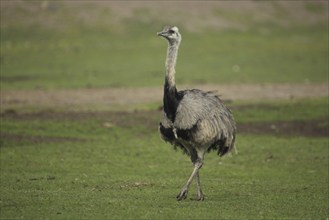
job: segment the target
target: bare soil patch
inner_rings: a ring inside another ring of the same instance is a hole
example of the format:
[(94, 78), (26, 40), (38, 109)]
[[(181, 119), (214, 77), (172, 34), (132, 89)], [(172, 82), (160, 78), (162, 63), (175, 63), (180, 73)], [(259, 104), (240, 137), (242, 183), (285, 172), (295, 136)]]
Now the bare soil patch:
[[(80, 89), (39, 90), (21, 90), (1, 91), (0, 98), (1, 110), (11, 109), (17, 107), (25, 107), (54, 108), (77, 109), (77, 108), (92, 109), (96, 106), (110, 108), (117, 105), (129, 105), (162, 102), (163, 91), (162, 87), (150, 87), (145, 88), (102, 88)], [(206, 85), (184, 86), (179, 86), (179, 89), (187, 89), (196, 88), (208, 91), (215, 91), (225, 100), (274, 100), (278, 99), (285, 100), (305, 98), (311, 98), (323, 96), (328, 96), (329, 92), (328, 84), (324, 83), (322, 84), (272, 84), (222, 85)]]
[(262, 134), (280, 136), (294, 136), (317, 137), (328, 137), (329, 134), (328, 123), (325, 124), (323, 123), (326, 119), (322, 120), (318, 120), (298, 121), (281, 121), (261, 122), (237, 123), (238, 132), (249, 134)]
[[(70, 121), (68, 120), (80, 121), (93, 119), (99, 121), (99, 126), (109, 128), (116, 126), (126, 128), (132, 128), (138, 126), (144, 126), (152, 132), (156, 132), (158, 128), (158, 125), (162, 112), (158, 110), (148, 111), (120, 112), (113, 112), (109, 111), (103, 112), (64, 112), (44, 111), (32, 113), (18, 113), (12, 110), (0, 114), (0, 119), (23, 120), (53, 120)], [(292, 121), (279, 121), (259, 122), (237, 123), (238, 133), (251, 134), (262, 134), (280, 136), (295, 136), (318, 137), (328, 137), (329, 128), (328, 127), (327, 119), (322, 120)], [(27, 141), (37, 143), (44, 142), (82, 141), (81, 139), (56, 137), (29, 136), (23, 135), (16, 135), (5, 133), (1, 133), (1, 139), (7, 139), (17, 141)]]
[[(107, 106), (120, 105), (127, 106), (131, 104), (141, 104), (157, 102), (161, 105), (163, 91), (161, 87), (156, 88), (117, 88), (95, 89), (55, 90), (43, 91), (45, 90), (29, 90), (1, 91), (1, 110), (0, 119), (23, 120), (39, 120), (80, 121), (92, 119), (100, 121), (100, 126), (107, 128), (115, 126), (126, 128), (130, 128), (138, 126), (143, 126), (155, 132), (158, 126), (158, 122), (161, 117), (161, 111), (135, 111), (131, 112), (123, 111), (93, 111), (95, 105)], [(232, 101), (241, 100), (273, 100), (278, 99), (285, 100), (303, 98), (310, 98), (322, 96), (328, 96), (328, 84), (268, 84), (266, 85), (256, 84), (254, 85), (215, 85), (183, 86), (181, 89), (197, 88), (208, 91), (217, 91), (223, 99)], [(263, 134), (281, 136), (297, 136), (320, 137), (328, 137), (328, 123), (324, 123), (327, 119), (322, 120), (294, 121), (281, 121), (261, 122), (237, 123), (238, 133), (255, 134)], [(5, 132), (0, 133), (1, 140), (10, 140), (10, 141), (39, 143), (46, 142), (58, 142), (83, 141), (77, 138), (34, 136), (12, 134)], [(36, 112), (28, 113), (18, 113), (15, 109), (22, 106), (36, 106), (40, 109), (48, 109)], [(238, 106), (239, 110), (245, 110), (249, 108), (255, 108), (255, 105)], [(268, 109), (270, 106), (259, 104), (256, 108)], [(54, 111), (49, 109), (56, 109), (65, 107), (66, 111)], [(82, 111), (86, 105), (92, 110), (88, 111)]]

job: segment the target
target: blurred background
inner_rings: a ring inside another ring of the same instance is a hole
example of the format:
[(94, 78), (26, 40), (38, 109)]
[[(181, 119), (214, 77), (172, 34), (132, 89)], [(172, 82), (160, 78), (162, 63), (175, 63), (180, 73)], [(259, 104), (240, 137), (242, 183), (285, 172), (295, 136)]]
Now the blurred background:
[(173, 1), (15, 1), (1, 1), (1, 89), (8, 89), (122, 87), (159, 86), (163, 83), (164, 64), (166, 49), (166, 42), (156, 36), (156, 32), (162, 30), (163, 26), (168, 24), (178, 26), (183, 37), (177, 67), (177, 84), (278, 83), (317, 83), (327, 81), (328, 77), (328, 1), (208, 1), (204, 2), (192, 1), (177, 2)]

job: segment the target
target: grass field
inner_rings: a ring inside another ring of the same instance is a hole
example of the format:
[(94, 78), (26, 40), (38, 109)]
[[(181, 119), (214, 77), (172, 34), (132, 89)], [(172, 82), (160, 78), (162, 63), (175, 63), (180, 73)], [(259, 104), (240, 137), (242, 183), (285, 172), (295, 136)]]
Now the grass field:
[[(0, 119), (0, 219), (324, 219), (329, 218), (329, 200), (328, 96), (311, 98), (292, 98), (288, 100), (257, 100), (253, 99), (231, 100), (227, 102), (237, 122), (237, 153), (221, 158), (214, 153), (206, 155), (205, 163), (200, 172), (205, 201), (197, 202), (192, 199), (196, 196), (196, 186), (192, 185), (188, 199), (177, 203), (176, 196), (192, 171), (192, 164), (187, 156), (160, 140), (157, 126), (162, 114), (159, 108), (160, 102), (110, 106), (106, 103), (97, 103), (86, 108), (82, 103), (67, 108), (38, 102), (27, 103), (6, 97), (6, 101), (1, 100)], [(209, 3), (189, 2), (175, 3), (176, 9), (169, 2), (149, 3), (141, 2), (107, 3), (103, 1), (90, 2), (56, 1), (1, 1), (1, 31), (0, 68), (1, 92), (11, 96), (15, 91), (26, 92), (23, 96), (38, 94), (32, 92), (76, 90), (87, 88), (148, 88), (162, 86), (166, 43), (155, 35), (168, 22), (179, 25), (183, 38), (177, 68), (177, 85), (224, 84), (310, 84), (315, 85), (328, 82), (328, 1), (271, 2), (245, 1), (231, 3), (226, 1)], [(109, 94), (110, 99), (125, 99), (126, 93), (115, 96)], [(171, 16), (167, 19), (157, 16), (163, 8), (167, 9), (163, 14)], [(56, 96), (55, 103), (61, 102), (60, 96)]]
[[(4, 45), (1, 50), (2, 62), (1, 68), (2, 74), (2, 87), (6, 89), (61, 88), (94, 87), (149, 86), (157, 86), (161, 84), (163, 79), (163, 69), (166, 50), (166, 42), (155, 35), (163, 26), (159, 25), (156, 29), (152, 28), (136, 30), (127, 36), (113, 35), (110, 31), (100, 34), (87, 29), (81, 36), (81, 33), (65, 34), (55, 37), (51, 30), (43, 34), (37, 27), (34, 31), (34, 35), (30, 36), (20, 29), (7, 29), (3, 31), (2, 41)], [(177, 82), (181, 84), (200, 84), (209, 82), (218, 83), (262, 83), (267, 82), (286, 83), (322, 82), (328, 78), (327, 30), (320, 27), (316, 28), (279, 31), (275, 30), (269, 35), (254, 34), (254, 31), (238, 33), (226, 32), (210, 32), (206, 35), (190, 34), (183, 31), (183, 40), (179, 56)], [(24, 35), (24, 40), (16, 36)], [(147, 31), (148, 35), (138, 33)]]
[[(1, 117), (1, 171), (1, 214), (3, 218), (89, 218), (171, 218), (215, 218), (326, 218), (328, 214), (328, 137), (313, 137), (287, 136), (283, 133), (276, 133), (275, 136), (262, 134), (252, 135), (246, 130), (239, 133), (237, 144), (239, 154), (220, 159), (215, 153), (207, 155), (205, 164), (201, 172), (206, 198), (205, 202), (199, 203), (189, 199), (180, 203), (174, 199), (191, 171), (192, 167), (189, 159), (180, 152), (174, 152), (169, 145), (160, 141), (156, 126), (161, 113), (157, 111), (128, 113), (94, 112), (41, 112), (32, 113), (4, 113)], [(318, 118), (323, 119), (327, 118), (327, 100), (323, 100), (314, 105), (310, 105), (314, 112), (319, 112)], [(241, 123), (247, 122), (254, 107), (237, 113), (237, 121)], [(275, 120), (277, 112), (268, 110), (269, 114), (261, 114), (258, 119), (267, 121), (269, 127)], [(296, 119), (291, 108), (282, 106), (281, 114)], [(310, 109), (302, 108), (299, 115), (307, 115)], [(307, 117), (299, 116), (298, 120), (309, 121)], [(328, 129), (328, 122), (321, 125), (324, 129)], [(195, 192), (191, 189), (190, 197), (194, 198)], [(288, 106), (298, 108), (298, 104)]]
[[(38, 5), (31, 4), (32, 9), (9, 7), (3, 13), (3, 24), (1, 30), (1, 85), (2, 89), (66, 88), (89, 87), (157, 86), (162, 84), (164, 62), (166, 50), (166, 42), (155, 35), (164, 25), (163, 21), (143, 22), (144, 13), (135, 12), (133, 19), (126, 19), (119, 24), (107, 26), (97, 21), (82, 22), (78, 12), (73, 10), (80, 10), (84, 12), (85, 8), (62, 6), (56, 11), (39, 10)], [(223, 17), (232, 21), (239, 21), (247, 30), (225, 30), (199, 29), (193, 32), (183, 26), (181, 30), (183, 38), (179, 56), (177, 71), (177, 83), (184, 84), (221, 83), (312, 83), (328, 81), (328, 29), (324, 18), (322, 22), (307, 25), (299, 21), (287, 27), (283, 27), (270, 23), (256, 23), (251, 21), (244, 23), (245, 18), (237, 19), (238, 14), (233, 18), (225, 13), (213, 12), (219, 19)], [(99, 14), (99, 20), (114, 20), (110, 14)], [(32, 18), (26, 19), (28, 13), (35, 13), (39, 15)], [(69, 22), (61, 22), (57, 20), (67, 18)], [(320, 11), (318, 15), (325, 15), (326, 11)], [(318, 13), (308, 13), (314, 17)], [(75, 12), (77, 16), (69, 17)]]

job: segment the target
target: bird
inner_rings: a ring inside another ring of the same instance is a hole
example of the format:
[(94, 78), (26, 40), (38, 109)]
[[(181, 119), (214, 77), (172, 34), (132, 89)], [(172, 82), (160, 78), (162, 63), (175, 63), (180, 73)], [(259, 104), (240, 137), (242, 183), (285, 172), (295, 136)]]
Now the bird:
[(176, 198), (179, 201), (186, 199), (188, 194), (189, 188), (193, 180), (196, 179), (197, 192), (196, 197), (196, 201), (204, 201), (204, 195), (201, 188), (199, 171), (204, 162), (204, 157), (206, 153), (215, 150), (220, 157), (225, 155), (234, 149), (236, 137), (236, 124), (231, 111), (224, 103), (215, 92), (204, 91), (197, 89), (182, 90), (178, 92), (175, 82), (175, 69), (179, 47), (182, 40), (182, 37), (177, 26), (172, 26), (166, 25), (157, 35), (166, 39), (168, 43), (167, 53), (165, 65), (165, 76), (163, 102), (163, 116), (159, 123), (159, 130), (161, 139), (173, 145), (175, 149), (180, 149), (189, 156), (194, 166), (192, 173)]

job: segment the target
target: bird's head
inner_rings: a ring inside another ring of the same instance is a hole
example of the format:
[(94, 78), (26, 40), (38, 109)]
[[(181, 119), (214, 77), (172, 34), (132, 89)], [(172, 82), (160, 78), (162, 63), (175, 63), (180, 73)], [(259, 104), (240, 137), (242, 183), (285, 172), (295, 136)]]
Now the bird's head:
[(174, 45), (179, 44), (181, 40), (181, 36), (179, 32), (179, 29), (175, 26), (165, 26), (163, 30), (161, 32), (157, 32), (157, 35), (160, 36), (161, 36), (167, 39), (170, 45)]

